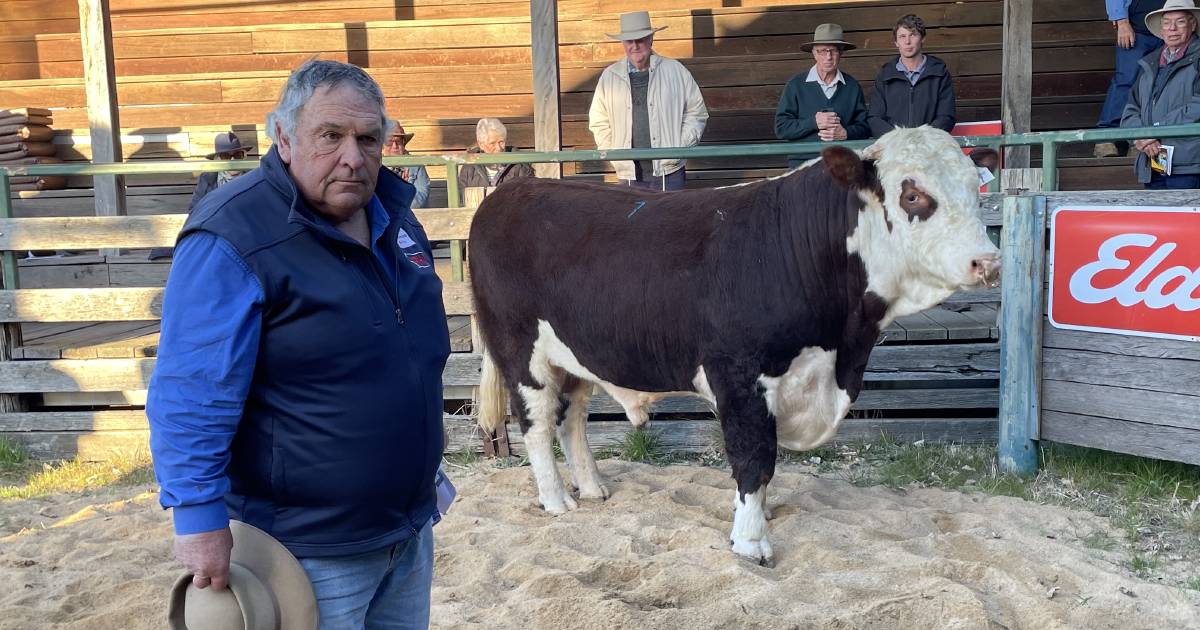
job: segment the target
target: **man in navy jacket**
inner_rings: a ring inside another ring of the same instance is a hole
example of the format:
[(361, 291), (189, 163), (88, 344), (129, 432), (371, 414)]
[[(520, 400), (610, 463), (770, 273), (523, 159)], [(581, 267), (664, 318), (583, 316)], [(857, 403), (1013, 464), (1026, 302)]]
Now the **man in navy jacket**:
[(945, 64), (941, 59), (923, 52), (926, 28), (922, 18), (909, 13), (898, 20), (893, 30), (894, 42), (900, 54), (883, 64), (877, 76), (869, 108), (869, 121), (872, 136), (877, 138), (898, 126), (909, 128), (927, 124), (948, 132), (956, 125), (956, 105), (952, 78)]
[(173, 509), (176, 557), (194, 574), (194, 586), (224, 589), (228, 578), (231, 518), (250, 523), (282, 542), (307, 570), (317, 598), (322, 627), (423, 627), (427, 623), (433, 558), (431, 526), (436, 513), (434, 480), (443, 446), (441, 376), (449, 351), (448, 332), (429, 242), (410, 209), (415, 189), (380, 164), (390, 125), (379, 86), (360, 68), (332, 61), (309, 61), (293, 72), (266, 126), (274, 144), (259, 167), (205, 197), (192, 212), (179, 237), (164, 300), (159, 359), (150, 384), (147, 411), (151, 426), (151, 445), (163, 506)]

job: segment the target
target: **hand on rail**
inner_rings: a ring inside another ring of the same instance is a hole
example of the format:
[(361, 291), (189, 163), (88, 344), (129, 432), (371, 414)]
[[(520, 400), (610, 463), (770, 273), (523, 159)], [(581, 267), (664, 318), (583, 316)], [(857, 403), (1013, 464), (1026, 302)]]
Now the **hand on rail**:
[(1125, 49), (1129, 49), (1133, 47), (1136, 39), (1135, 33), (1128, 19), (1122, 19), (1117, 21), (1116, 27), (1117, 33), (1117, 45)]
[(1162, 150), (1162, 146), (1160, 141), (1155, 139), (1142, 139), (1133, 141), (1135, 148), (1152, 159), (1156, 157)]
[(832, 127), (820, 130), (818, 135), (819, 135), (820, 140), (828, 142), (846, 140), (848, 136), (847, 131), (839, 124)]

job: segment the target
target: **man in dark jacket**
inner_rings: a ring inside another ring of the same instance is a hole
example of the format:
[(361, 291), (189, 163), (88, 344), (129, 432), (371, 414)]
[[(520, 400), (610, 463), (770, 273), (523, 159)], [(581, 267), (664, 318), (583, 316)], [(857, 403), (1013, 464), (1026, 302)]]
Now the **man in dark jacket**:
[[(507, 181), (524, 177), (534, 177), (534, 171), (531, 164), (521, 163), (517, 164), (466, 164), (459, 171), (459, 183), (461, 187), (495, 187)], [(469, 149), (468, 153), (496, 154), (512, 151), (507, 145), (507, 129), (500, 120), (493, 118), (485, 118), (478, 121), (476, 130), (477, 146)]]
[(294, 70), (266, 124), (274, 144), (257, 168), (204, 197), (182, 228), (164, 299), (159, 357), (148, 391), (150, 443), (162, 506), (173, 509), (176, 557), (192, 574), (194, 587), (222, 590), (228, 583), (231, 542), (230, 518), (251, 524), (276, 538), (299, 560), (313, 584), (322, 628), (427, 627), (433, 562), (432, 523), (436, 515), (435, 477), (443, 448), (441, 376), (449, 353), (449, 337), (429, 241), (409, 208), (415, 188), (382, 166), (382, 147), (390, 125), (379, 86), (361, 68), (333, 61), (313, 60)]
[[(864, 139), (870, 136), (866, 108), (859, 83), (851, 76), (840, 71), (838, 66), (843, 53), (856, 47), (842, 39), (842, 28), (836, 24), (820, 24), (815, 31), (813, 41), (800, 45), (803, 51), (812, 53), (815, 63), (806, 74), (797, 74), (789, 80), (780, 98), (775, 119), (775, 131), (778, 139), (790, 142), (822, 142)], [(814, 156), (815, 154), (789, 156), (789, 166), (793, 167)]]
[(883, 64), (877, 77), (869, 108), (869, 120), (872, 136), (876, 138), (898, 126), (910, 128), (927, 124), (949, 132), (956, 123), (955, 97), (952, 79), (943, 60), (923, 52), (926, 30), (923, 19), (909, 13), (898, 20), (893, 30), (893, 38), (900, 55)]
[[(1195, 7), (1194, 0), (1167, 0), (1162, 9), (1148, 13), (1145, 19), (1146, 28), (1165, 43), (1139, 61), (1139, 70), (1121, 121), (1121, 127), (1149, 127), (1200, 123), (1200, 10)], [(1200, 189), (1200, 139), (1193, 137), (1165, 139), (1138, 139), (1132, 143), (1139, 152), (1135, 165), (1138, 181), (1151, 189)], [(1152, 161), (1157, 161), (1165, 168), (1161, 171), (1152, 167)], [(1170, 173), (1164, 172), (1169, 161)]]

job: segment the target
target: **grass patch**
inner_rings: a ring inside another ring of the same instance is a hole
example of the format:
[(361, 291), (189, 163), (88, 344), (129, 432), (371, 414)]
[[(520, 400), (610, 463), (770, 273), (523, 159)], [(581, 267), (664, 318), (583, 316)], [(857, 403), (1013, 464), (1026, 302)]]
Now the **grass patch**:
[(1189, 579), (1185, 582), (1184, 586), (1189, 589), (1194, 590), (1200, 591), (1200, 576), (1196, 576)]
[(637, 428), (626, 433), (618, 448), (619, 458), (629, 461), (647, 463), (663, 463), (668, 460), (661, 443), (661, 439), (657, 432), (641, 428)]
[(27, 463), (28, 456), (24, 448), (19, 444), (8, 438), (0, 437), (0, 472), (7, 472), (20, 469)]
[(451, 453), (447, 453), (443, 456), (446, 461), (452, 465), (464, 467), (468, 467), (479, 462), (482, 458), (481, 454), (469, 448), (465, 450)]
[(104, 462), (64, 461), (52, 463), (38, 463), (26, 461), (20, 464), (13, 464), (14, 468), (6, 475), (5, 485), (0, 486), (0, 500), (28, 499), (66, 493), (92, 491), (111, 486), (129, 486), (155, 483), (148, 452), (114, 454), (110, 460)]

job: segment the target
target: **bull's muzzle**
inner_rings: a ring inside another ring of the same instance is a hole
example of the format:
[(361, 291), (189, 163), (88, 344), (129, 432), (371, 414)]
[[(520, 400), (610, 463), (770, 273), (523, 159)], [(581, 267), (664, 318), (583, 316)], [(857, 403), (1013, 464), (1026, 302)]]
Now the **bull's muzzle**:
[(998, 287), (1000, 283), (1001, 262), (999, 256), (995, 255), (988, 255), (973, 259), (971, 262), (971, 272), (973, 277), (978, 285), (993, 287)]

